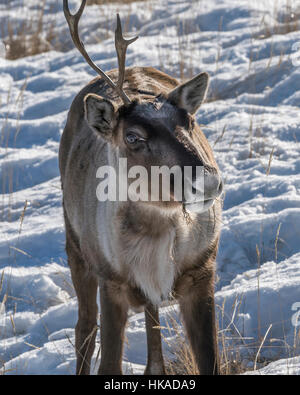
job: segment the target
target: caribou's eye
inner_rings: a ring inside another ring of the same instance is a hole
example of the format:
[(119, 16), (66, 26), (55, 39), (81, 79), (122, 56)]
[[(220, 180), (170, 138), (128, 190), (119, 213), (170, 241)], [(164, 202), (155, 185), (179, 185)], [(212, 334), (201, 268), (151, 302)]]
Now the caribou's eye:
[(128, 134), (127, 132), (125, 139), (128, 144), (132, 145), (137, 143), (138, 142), (145, 142), (146, 140), (145, 138), (140, 136), (141, 135), (136, 135), (135, 133), (129, 132)]
[(129, 144), (135, 144), (139, 139), (137, 135), (136, 137), (136, 135), (132, 133), (128, 133), (126, 136), (126, 142)]

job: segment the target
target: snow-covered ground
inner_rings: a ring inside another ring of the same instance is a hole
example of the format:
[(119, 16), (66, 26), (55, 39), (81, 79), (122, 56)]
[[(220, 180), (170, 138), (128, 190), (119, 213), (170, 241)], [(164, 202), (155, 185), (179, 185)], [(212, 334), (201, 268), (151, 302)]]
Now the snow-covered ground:
[[(106, 70), (117, 66), (113, 40), (115, 15), (118, 10), (130, 35), (139, 32), (140, 39), (128, 50), (127, 65), (151, 65), (178, 77), (189, 77), (205, 69), (212, 77), (207, 103), (198, 112), (198, 120), (213, 147), (226, 184), (222, 234), (217, 262), (216, 302), (220, 329), (221, 351), (231, 359), (237, 359), (250, 374), (300, 374), (298, 313), (300, 309), (300, 77), (300, 32), (293, 23), (300, 15), (300, 1), (194, 0), (150, 0), (129, 5), (91, 6), (86, 8), (80, 27), (83, 39), (93, 59)], [(50, 52), (13, 61), (5, 60), (0, 38), (0, 167), (1, 181), (0, 224), (0, 370), (9, 374), (73, 374), (75, 369), (74, 332), (77, 316), (77, 304), (66, 260), (58, 162), (58, 147), (70, 104), (78, 91), (95, 75), (72, 46), (62, 11), (62, 1), (46, 0), (44, 24), (55, 22), (57, 35), (63, 38), (67, 52)], [(124, 365), (128, 372), (142, 373), (146, 355), (146, 341), (143, 314), (132, 314), (129, 320)], [(5, 1), (0, 1), (0, 26), (8, 17), (16, 26), (36, 12), (36, 1), (27, 0), (25, 9), (21, 0), (13, 0), (8, 10)], [(173, 315), (177, 318), (177, 305), (160, 309), (166, 349), (176, 334), (167, 328)], [(71, 0), (73, 11), (80, 4), (80, 0)], [(97, 348), (94, 357), (94, 372), (98, 361)], [(266, 363), (276, 361), (261, 369)]]

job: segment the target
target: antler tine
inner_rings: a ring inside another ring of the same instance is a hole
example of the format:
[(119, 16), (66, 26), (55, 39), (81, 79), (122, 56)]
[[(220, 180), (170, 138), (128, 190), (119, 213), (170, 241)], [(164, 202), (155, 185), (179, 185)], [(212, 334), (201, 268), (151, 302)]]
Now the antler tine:
[(64, 0), (63, 2), (64, 10), (65, 17), (68, 23), (72, 39), (77, 48), (79, 44), (83, 45), (80, 40), (78, 33), (78, 25), (86, 4), (86, 0), (82, 0), (81, 6), (76, 14), (72, 15), (69, 9), (68, 2), (68, 0)]
[(122, 89), (125, 75), (125, 64), (127, 47), (138, 39), (138, 37), (133, 38), (128, 40), (124, 39), (122, 32), (122, 29), (121, 22), (119, 14), (117, 14), (117, 27), (115, 31), (115, 46), (117, 53), (119, 69), (119, 73), (117, 85), (119, 89)]
[[(129, 105), (131, 101), (122, 89), (122, 85), (116, 84), (112, 81), (110, 77), (93, 62), (84, 47), (84, 45), (81, 41), (79, 36), (78, 29), (79, 21), (81, 17), (84, 10), (86, 4), (86, 0), (82, 0), (81, 6), (76, 14), (72, 15), (70, 12), (68, 4), (68, 0), (63, 0), (63, 4), (64, 14), (67, 21), (72, 39), (76, 47), (90, 66), (100, 75), (104, 78), (109, 85), (118, 93), (125, 105)], [(124, 79), (124, 73), (122, 78)]]

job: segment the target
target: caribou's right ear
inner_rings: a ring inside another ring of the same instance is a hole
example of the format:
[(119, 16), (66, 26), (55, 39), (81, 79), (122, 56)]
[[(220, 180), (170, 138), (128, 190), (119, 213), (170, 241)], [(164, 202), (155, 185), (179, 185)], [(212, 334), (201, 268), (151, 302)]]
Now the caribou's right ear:
[(88, 124), (93, 131), (100, 135), (107, 140), (110, 140), (112, 136), (113, 125), (115, 118), (115, 112), (112, 103), (108, 100), (102, 97), (92, 93), (85, 95), (84, 101), (84, 105), (85, 119)]

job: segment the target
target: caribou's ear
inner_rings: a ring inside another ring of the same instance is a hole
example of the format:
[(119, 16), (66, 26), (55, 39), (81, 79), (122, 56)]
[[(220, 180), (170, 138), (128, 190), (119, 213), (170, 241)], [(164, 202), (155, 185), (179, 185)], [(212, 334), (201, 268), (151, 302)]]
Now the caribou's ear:
[(168, 94), (168, 100), (172, 103), (192, 114), (196, 113), (205, 98), (208, 86), (209, 76), (206, 72), (202, 72), (192, 79), (180, 85), (173, 90)]
[(110, 140), (112, 136), (113, 125), (115, 118), (115, 113), (114, 108), (111, 102), (95, 94), (91, 93), (86, 95), (84, 99), (84, 105), (85, 119), (88, 124), (92, 130), (99, 134), (104, 138)]

